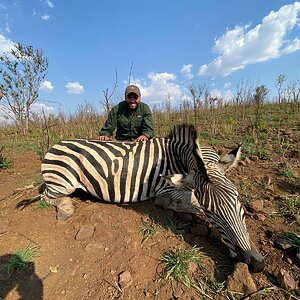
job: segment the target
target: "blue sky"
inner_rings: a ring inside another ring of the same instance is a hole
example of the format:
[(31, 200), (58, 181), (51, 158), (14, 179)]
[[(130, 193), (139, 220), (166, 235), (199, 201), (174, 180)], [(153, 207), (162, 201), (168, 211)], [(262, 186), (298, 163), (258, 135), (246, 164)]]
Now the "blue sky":
[(300, 2), (288, 1), (257, 1), (220, 0), (202, 1), (157, 0), (149, 1), (104, 1), (96, 0), (86, 1), (30, 0), (0, 0), (0, 52), (7, 51), (15, 41), (43, 49), (49, 60), (49, 65), (47, 77), (40, 90), (40, 101), (36, 108), (42, 105), (49, 111), (56, 112), (61, 109), (66, 113), (72, 113), (86, 101), (94, 105), (96, 109), (102, 109), (99, 100), (103, 100), (103, 89), (112, 89), (117, 71), (118, 86), (113, 99), (115, 103), (121, 100), (127, 83), (131, 64), (133, 63), (131, 83), (136, 83), (142, 88), (142, 100), (151, 105), (163, 103), (168, 96), (176, 106), (189, 96), (187, 89), (190, 84), (204, 84), (216, 95), (229, 99), (235, 92), (237, 83), (243, 80), (266, 85), (271, 89), (275, 89), (275, 82), (279, 74), (285, 74), (288, 80), (295, 80), (299, 78), (300, 56)]

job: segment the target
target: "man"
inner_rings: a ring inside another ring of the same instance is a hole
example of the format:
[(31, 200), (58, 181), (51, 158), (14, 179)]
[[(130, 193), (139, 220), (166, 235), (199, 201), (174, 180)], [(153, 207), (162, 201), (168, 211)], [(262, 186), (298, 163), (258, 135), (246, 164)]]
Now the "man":
[(125, 91), (125, 101), (121, 102), (112, 108), (104, 125), (100, 131), (99, 140), (110, 140), (116, 128), (116, 136), (115, 136), (117, 140), (142, 141), (146, 141), (154, 136), (154, 131), (152, 115), (149, 106), (146, 104), (141, 102), (141, 94), (140, 90), (137, 86), (133, 85), (128, 85)]

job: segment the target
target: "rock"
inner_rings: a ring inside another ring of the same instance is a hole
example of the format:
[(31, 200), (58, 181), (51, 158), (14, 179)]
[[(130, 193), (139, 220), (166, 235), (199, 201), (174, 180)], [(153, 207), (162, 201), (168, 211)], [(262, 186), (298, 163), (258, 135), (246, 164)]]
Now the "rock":
[(254, 282), (250, 273), (249, 272), (247, 264), (243, 263), (237, 263), (235, 266), (233, 273), (232, 273), (227, 282), (227, 289), (230, 291), (239, 293), (243, 293), (244, 295), (248, 295), (252, 293), (257, 291), (257, 288)]
[(208, 229), (206, 225), (202, 224), (196, 224), (192, 227), (191, 228), (191, 233), (196, 236), (207, 236), (208, 234)]
[(123, 290), (130, 286), (132, 283), (132, 277), (130, 272), (129, 271), (125, 271), (119, 274), (119, 280), (118, 282), (121, 289)]
[(295, 280), (289, 272), (283, 269), (278, 270), (277, 279), (279, 286), (286, 290), (290, 291), (295, 290), (297, 286), (296, 287), (296, 282)]
[(61, 200), (57, 206), (57, 220), (67, 221), (73, 214), (75, 209), (74, 208), (71, 198), (67, 197), (62, 197)]
[(85, 250), (89, 252), (90, 251), (104, 251), (104, 245), (102, 243), (98, 242), (91, 242), (87, 244), (85, 248)]
[(96, 212), (93, 212), (90, 218), (91, 223), (92, 222), (96, 222), (94, 223), (100, 222), (106, 224), (107, 224), (107, 221), (104, 215), (103, 216), (103, 212), (99, 211), (94, 211)]
[(94, 225), (91, 225), (87, 224), (89, 225), (84, 225), (81, 227), (76, 235), (75, 239), (79, 241), (88, 239), (93, 236), (94, 230)]
[(7, 232), (10, 230), (10, 225), (8, 220), (6, 219), (2, 219), (4, 220), (0, 220), (0, 234)]
[(255, 200), (251, 202), (250, 205), (251, 209), (254, 211), (258, 212), (263, 210), (263, 201), (261, 200)]
[(273, 207), (263, 207), (262, 211), (266, 214), (269, 215), (273, 215), (277, 213), (275, 208)]

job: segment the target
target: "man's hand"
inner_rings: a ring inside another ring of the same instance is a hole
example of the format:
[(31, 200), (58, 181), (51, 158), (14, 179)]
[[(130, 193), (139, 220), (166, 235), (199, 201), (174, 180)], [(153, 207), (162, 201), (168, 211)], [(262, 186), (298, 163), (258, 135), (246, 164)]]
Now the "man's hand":
[(136, 140), (138, 142), (143, 141), (147, 141), (148, 139), (149, 138), (145, 135), (143, 135), (139, 136)]
[(111, 140), (111, 138), (107, 136), (99, 136), (99, 140), (106, 141)]

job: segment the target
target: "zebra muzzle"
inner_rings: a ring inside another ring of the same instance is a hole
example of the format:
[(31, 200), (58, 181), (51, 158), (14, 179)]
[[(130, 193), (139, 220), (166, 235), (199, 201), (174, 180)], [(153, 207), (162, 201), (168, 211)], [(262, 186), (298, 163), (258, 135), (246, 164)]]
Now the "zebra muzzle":
[(251, 273), (255, 273), (262, 272), (265, 267), (265, 260), (261, 253), (256, 249), (255, 245), (251, 242), (251, 250), (242, 250), (240, 247), (236, 246), (237, 260), (246, 263), (248, 266), (249, 270)]

